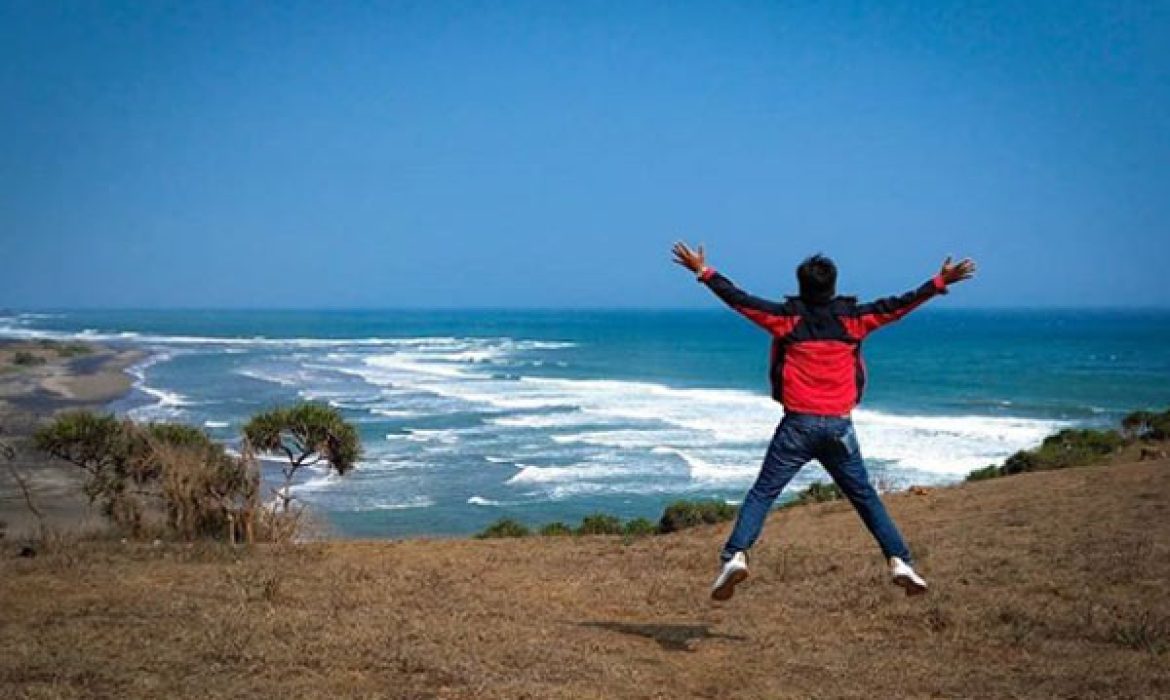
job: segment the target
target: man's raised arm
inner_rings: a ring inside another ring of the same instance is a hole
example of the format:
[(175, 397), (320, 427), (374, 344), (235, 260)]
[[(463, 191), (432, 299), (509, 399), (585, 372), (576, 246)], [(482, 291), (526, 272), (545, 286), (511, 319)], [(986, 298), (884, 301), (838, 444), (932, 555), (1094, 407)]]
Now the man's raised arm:
[(673, 246), (674, 262), (694, 273), (699, 281), (705, 284), (721, 299), (732, 308), (774, 335), (779, 336), (789, 333), (797, 321), (795, 313), (787, 304), (774, 302), (750, 295), (737, 287), (730, 280), (707, 265), (703, 245), (699, 246), (697, 250), (693, 250), (683, 242), (678, 242)]
[(947, 257), (938, 274), (917, 288), (902, 295), (884, 298), (857, 305), (857, 316), (846, 321), (851, 333), (859, 338), (887, 324), (900, 319), (936, 295), (947, 293), (947, 286), (972, 278), (976, 268), (974, 262), (968, 258), (952, 265), (951, 258)]

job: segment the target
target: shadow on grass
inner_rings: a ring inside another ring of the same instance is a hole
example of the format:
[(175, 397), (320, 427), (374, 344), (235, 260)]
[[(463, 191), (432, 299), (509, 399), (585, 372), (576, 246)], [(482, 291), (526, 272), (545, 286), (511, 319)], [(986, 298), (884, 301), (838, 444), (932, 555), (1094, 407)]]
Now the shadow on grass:
[(701, 641), (707, 639), (720, 639), (736, 641), (747, 641), (747, 637), (711, 632), (710, 625), (702, 624), (646, 624), (622, 622), (597, 621), (580, 623), (581, 626), (602, 629), (651, 639), (657, 642), (666, 651), (691, 651)]

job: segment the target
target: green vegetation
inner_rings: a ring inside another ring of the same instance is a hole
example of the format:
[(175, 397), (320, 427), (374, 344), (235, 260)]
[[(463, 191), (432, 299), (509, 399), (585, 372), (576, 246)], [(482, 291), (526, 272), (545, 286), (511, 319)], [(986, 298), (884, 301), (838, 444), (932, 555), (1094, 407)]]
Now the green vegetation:
[(668, 505), (659, 522), (658, 531), (663, 534), (674, 532), (688, 528), (706, 524), (713, 524), (733, 520), (736, 516), (738, 511), (736, 507), (718, 499), (707, 499), (705, 500), (679, 500)]
[(623, 533), (623, 526), (620, 518), (602, 513), (595, 513), (584, 518), (575, 532), (580, 535), (615, 535)]
[(132, 536), (167, 533), (187, 540), (225, 535), (230, 539), (237, 537), (236, 525), (252, 522), (248, 514), (257, 510), (258, 470), (248, 460), (230, 455), (200, 430), (184, 425), (136, 423), (86, 411), (65, 412), (34, 435), (34, 444), (42, 451), (80, 467), (88, 475), (83, 489), (91, 503), (96, 503), (115, 526)]
[(798, 492), (793, 500), (785, 504), (784, 507), (788, 507), (833, 501), (843, 499), (843, 494), (835, 484), (825, 484), (819, 481), (814, 481), (805, 490)]
[(1126, 416), (1121, 423), (1123, 434), (1130, 440), (1165, 440), (1170, 439), (1170, 409), (1160, 413), (1145, 411), (1137, 411)]
[[(292, 473), (301, 466), (325, 459), (341, 474), (352, 468), (361, 448), (355, 430), (330, 409), (323, 413), (313, 406), (270, 411), (254, 419), (242, 455), (232, 455), (200, 429), (185, 425), (158, 423), (142, 424), (85, 411), (65, 412), (33, 435), (37, 449), (80, 467), (86, 474), (84, 492), (118, 530), (135, 537), (167, 535), (187, 540), (210, 538), (285, 541), (297, 535), (301, 512), (290, 510), (287, 492)], [(260, 471), (253, 451), (253, 438), (267, 449), (276, 443), (295, 463), (287, 469), (282, 511), (260, 507)]]
[(511, 518), (504, 517), (496, 521), (490, 525), (483, 531), (475, 536), (480, 539), (527, 537), (530, 533), (529, 528), (523, 524)]
[(282, 488), (276, 492), (285, 512), (289, 511), (291, 503), (295, 498), (291, 492), (292, 479), (300, 468), (326, 462), (340, 475), (344, 475), (354, 467), (362, 451), (357, 430), (345, 420), (336, 408), (314, 403), (303, 403), (289, 408), (276, 408), (254, 416), (243, 428), (245, 439), (251, 448), (264, 452), (284, 455), (289, 462), (282, 470), (285, 480)]
[(1102, 458), (1112, 453), (1125, 444), (1125, 439), (1117, 432), (1086, 429), (1066, 429), (1044, 439), (1039, 448), (1017, 452), (1006, 460), (1003, 466), (1003, 474), (1008, 475), (1026, 472), (1067, 468), (1097, 463)]
[(573, 534), (573, 529), (568, 525), (560, 521), (555, 521), (542, 526), (539, 532), (540, 536), (567, 536)]
[[(544, 536), (593, 535), (622, 535), (626, 537), (639, 537), (666, 533), (698, 525), (721, 522), (734, 519), (737, 512), (736, 508), (718, 500), (701, 501), (679, 501), (669, 505), (659, 523), (640, 517), (625, 521), (616, 516), (599, 512), (587, 515), (575, 529), (560, 521), (548, 523), (539, 528), (537, 534)], [(513, 519), (504, 517), (476, 535), (477, 538), (509, 537), (522, 537), (531, 533), (528, 527)]]
[(1164, 440), (1170, 437), (1170, 410), (1160, 412), (1140, 411), (1128, 414), (1121, 422), (1121, 430), (1066, 429), (1048, 437), (1036, 448), (1019, 451), (1012, 455), (1001, 465), (992, 465), (970, 472), (965, 481), (975, 481), (1028, 472), (1060, 469), (1098, 464), (1128, 445), (1143, 441)]
[(967, 482), (979, 481), (998, 477), (1004, 475), (1000, 466), (992, 464), (985, 467), (971, 471), (966, 478)]
[(657, 534), (658, 530), (657, 525), (648, 519), (643, 517), (639, 517), (626, 522), (623, 527), (623, 534), (632, 537), (637, 537)]

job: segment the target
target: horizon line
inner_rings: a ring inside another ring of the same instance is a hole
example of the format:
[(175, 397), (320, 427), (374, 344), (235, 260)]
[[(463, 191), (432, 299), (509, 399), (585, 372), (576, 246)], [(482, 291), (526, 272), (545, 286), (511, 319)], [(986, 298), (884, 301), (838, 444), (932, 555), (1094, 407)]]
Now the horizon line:
[[(355, 312), (384, 313), (475, 312), (548, 313), (563, 312), (692, 313), (720, 313), (728, 311), (723, 305), (705, 307), (695, 306), (477, 306), (212, 306), (113, 306), (0, 307), (0, 316), (34, 313), (105, 312), (328, 312), (332, 313)], [(1035, 312), (1039, 311), (1068, 312), (1074, 311), (1147, 313), (1152, 312), (1170, 312), (1170, 306), (1070, 305), (1005, 306), (992, 305), (928, 307), (917, 310), (915, 314), (964, 311), (991, 312)]]

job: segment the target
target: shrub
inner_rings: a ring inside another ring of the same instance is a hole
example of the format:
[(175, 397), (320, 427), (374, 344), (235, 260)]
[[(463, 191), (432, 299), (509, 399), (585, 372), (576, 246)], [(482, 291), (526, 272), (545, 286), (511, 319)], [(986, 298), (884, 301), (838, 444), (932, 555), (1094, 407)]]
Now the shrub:
[(25, 350), (21, 350), (14, 353), (12, 360), (13, 364), (26, 367), (40, 365), (47, 361), (43, 358)]
[(540, 530), (539, 534), (543, 536), (565, 536), (570, 535), (574, 532), (570, 526), (560, 521), (545, 524)]
[(623, 529), (623, 534), (630, 536), (644, 536), (656, 534), (658, 529), (655, 523), (644, 517), (639, 517), (626, 522)]
[(989, 465), (983, 468), (974, 470), (969, 473), (965, 480), (971, 482), (999, 477), (1003, 475), (1002, 468), (996, 465)]
[(1122, 421), (1122, 429), (1124, 434), (1131, 439), (1166, 440), (1170, 438), (1170, 409), (1160, 413), (1148, 411), (1139, 411), (1128, 414)]
[(1034, 471), (1050, 470), (1095, 464), (1125, 444), (1125, 438), (1117, 432), (1087, 429), (1065, 429), (1044, 439), (1038, 448), (1018, 452), (1007, 459), (1002, 468), (1003, 475)]
[(618, 518), (614, 516), (602, 513), (595, 513), (584, 518), (577, 530), (577, 534), (582, 535), (614, 535), (623, 533), (623, 528), (622, 521)]
[(511, 518), (504, 517), (494, 522), (476, 536), (479, 539), (525, 537), (531, 534), (529, 528), (523, 524)]
[(1039, 469), (1039, 460), (1037, 456), (1033, 451), (1021, 450), (1008, 457), (1000, 469), (1000, 475), (1008, 475), (1033, 471)]
[(157, 526), (183, 539), (224, 535), (233, 542), (242, 531), (250, 540), (253, 534), (252, 519), (258, 504), (259, 472), (250, 456), (234, 457), (200, 430), (185, 425), (157, 424), (140, 425), (108, 415), (80, 411), (64, 413), (34, 434), (36, 448), (81, 467), (87, 474), (84, 490), (90, 501), (99, 504), (103, 513), (118, 527), (137, 537)]
[(716, 498), (705, 500), (684, 500), (676, 501), (668, 505), (660, 519), (658, 526), (659, 532), (665, 534), (696, 526), (733, 520), (736, 516), (738, 511), (736, 507)]
[(826, 484), (819, 481), (814, 481), (804, 490), (797, 493), (795, 500), (790, 503), (796, 505), (827, 502), (842, 499), (843, 495), (839, 488), (833, 483)]
[(254, 460), (229, 456), (221, 446), (206, 439), (201, 443), (189, 443), (159, 441), (151, 445), (160, 470), (160, 490), (166, 510), (166, 525), (171, 532), (186, 540), (204, 537), (217, 537), (224, 533), (233, 543), (241, 527), (245, 537), (251, 539), (252, 515), (259, 507), (259, 472)]

